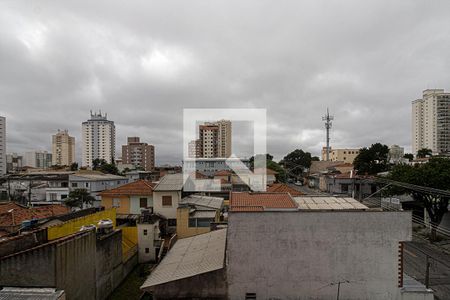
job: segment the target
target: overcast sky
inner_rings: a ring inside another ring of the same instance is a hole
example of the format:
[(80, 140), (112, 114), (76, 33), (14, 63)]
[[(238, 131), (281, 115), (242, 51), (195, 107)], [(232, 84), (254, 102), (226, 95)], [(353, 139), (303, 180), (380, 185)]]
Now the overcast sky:
[[(321, 119), (328, 106), (334, 117), (331, 147), (359, 147), (378, 142), (411, 148), (411, 100), (418, 99), (425, 88), (450, 88), (450, 1), (409, 0), (343, 1), (167, 1), (34, 1), (2, 0), (0, 4), (0, 114), (7, 117), (8, 152), (22, 152), (33, 149), (51, 149), (51, 136), (58, 128), (66, 129), (76, 137), (78, 155), (80, 159), (81, 122), (89, 118), (89, 110), (103, 110), (116, 125), (118, 151), (128, 136), (139, 136), (156, 147), (157, 163), (179, 163), (182, 155), (182, 108), (266, 108), (268, 121), (268, 151), (278, 159), (298, 147), (318, 155), (325, 141), (324, 126)], [(235, 138), (235, 152), (248, 148), (249, 138)]]

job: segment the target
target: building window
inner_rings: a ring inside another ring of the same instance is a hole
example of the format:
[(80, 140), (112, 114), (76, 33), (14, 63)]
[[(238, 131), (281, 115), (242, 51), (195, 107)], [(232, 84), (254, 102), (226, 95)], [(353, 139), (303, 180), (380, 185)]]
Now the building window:
[(140, 208), (146, 208), (147, 206), (147, 198), (140, 198)]
[(196, 224), (196, 219), (194, 218), (189, 218), (189, 222), (188, 227), (197, 227)]
[(61, 195), (61, 199), (66, 199), (68, 196), (69, 195), (63, 194)]
[(258, 299), (256, 297), (256, 293), (246, 293), (245, 298), (247, 300), (254, 300)]
[(168, 219), (168, 226), (174, 226), (172, 227), (176, 226), (177, 222), (177, 220), (175, 219)]
[(144, 229), (143, 231), (143, 235), (147, 235), (148, 233), (147, 229)]
[(72, 182), (72, 187), (76, 187), (74, 188), (78, 187), (78, 184), (76, 182)]
[(215, 219), (205, 218), (198, 218), (197, 221), (197, 227), (210, 227), (210, 224), (215, 221), (213, 220)]
[(49, 195), (50, 197), (50, 201), (56, 201), (57, 199), (57, 193), (50, 193)]
[(120, 199), (118, 198), (113, 198), (113, 207), (120, 207)]
[(341, 192), (348, 192), (349, 188), (349, 184), (341, 184)]
[(172, 206), (172, 196), (162, 196), (162, 206)]
[(86, 189), (87, 188), (89, 187), (89, 183), (87, 181), (85, 184)]
[(145, 248), (145, 253), (148, 254), (149, 252), (149, 248)]

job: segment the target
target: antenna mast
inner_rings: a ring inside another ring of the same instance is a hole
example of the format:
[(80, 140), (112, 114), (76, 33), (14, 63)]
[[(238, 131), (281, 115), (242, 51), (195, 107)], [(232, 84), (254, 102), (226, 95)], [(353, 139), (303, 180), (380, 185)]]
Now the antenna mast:
[(329, 114), (329, 110), (327, 107), (327, 112), (325, 116), (322, 117), (322, 120), (325, 121), (326, 135), (326, 161), (329, 161), (330, 145), (330, 135), (329, 135), (331, 127), (332, 127), (332, 122), (330, 121), (334, 120), (334, 116), (332, 116)]

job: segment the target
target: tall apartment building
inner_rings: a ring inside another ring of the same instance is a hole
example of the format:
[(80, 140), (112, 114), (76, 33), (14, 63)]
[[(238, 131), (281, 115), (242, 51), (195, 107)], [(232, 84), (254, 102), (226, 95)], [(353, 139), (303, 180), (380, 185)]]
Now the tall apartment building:
[[(329, 157), (329, 161), (342, 161), (345, 163), (353, 163), (354, 160), (359, 153), (360, 148), (351, 148), (333, 149), (330, 147)], [(322, 161), (326, 160), (326, 147), (323, 147), (322, 152)]]
[(5, 175), (7, 170), (6, 165), (6, 118), (1, 116), (0, 117), (0, 175)]
[(127, 137), (127, 145), (122, 145), (122, 164), (132, 164), (136, 168), (141, 168), (147, 171), (153, 170), (155, 166), (155, 155), (154, 146), (146, 143), (140, 142), (140, 137)]
[(413, 153), (416, 154), (419, 149), (426, 148), (431, 149), (434, 154), (441, 154), (450, 153), (450, 93), (445, 93), (443, 89), (428, 89), (423, 91), (423, 98), (412, 101), (412, 143)]
[(231, 121), (227, 120), (221, 120), (214, 122), (206, 122), (202, 125), (199, 125), (199, 139), (191, 141), (188, 146), (188, 157), (193, 158), (199, 157), (206, 158), (227, 158), (231, 156), (232, 142), (232, 128)]
[(203, 154), (202, 153), (202, 143), (200, 139), (197, 139), (190, 142), (189, 141), (188, 150), (188, 157), (191, 158), (201, 158)]
[(88, 120), (82, 123), (82, 166), (92, 167), (93, 161), (96, 159), (103, 159), (109, 163), (113, 163), (115, 156), (115, 127), (114, 122), (107, 119), (107, 113), (103, 116), (101, 112), (92, 114), (91, 110), (91, 118)]
[(7, 173), (20, 171), (24, 165), (23, 163), (24, 159), (23, 156), (19, 155), (16, 153), (10, 153), (12, 154), (7, 154), (6, 157)]
[(43, 151), (37, 150), (39, 151), (30, 151), (25, 153), (24, 160), (24, 165), (28, 167), (43, 169), (50, 168), (52, 165), (52, 154), (47, 152), (48, 151)]
[(60, 131), (58, 128), (58, 132), (54, 135), (52, 135), (52, 164), (62, 166), (70, 166), (75, 160), (75, 138), (68, 135), (68, 130)]

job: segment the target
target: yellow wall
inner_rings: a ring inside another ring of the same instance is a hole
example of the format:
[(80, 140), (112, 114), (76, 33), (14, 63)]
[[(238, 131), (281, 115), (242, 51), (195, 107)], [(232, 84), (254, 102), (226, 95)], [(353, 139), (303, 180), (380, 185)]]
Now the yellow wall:
[(130, 251), (137, 251), (138, 237), (137, 227), (121, 227), (122, 233), (122, 254), (125, 261)]
[(101, 196), (101, 205), (103, 206), (107, 209), (113, 208), (113, 198), (119, 198), (120, 200), (120, 206), (116, 208), (116, 212), (119, 214), (130, 214), (130, 200), (128, 196), (119, 196), (115, 197), (107, 196)]
[(116, 213), (115, 209), (109, 209), (102, 211), (96, 213), (85, 216), (67, 221), (62, 224), (56, 225), (51, 226), (47, 228), (48, 236), (48, 240), (53, 240), (59, 238), (78, 232), (82, 226), (88, 225), (92, 224), (97, 225), (98, 222), (103, 219), (108, 219), (112, 220), (114, 228), (116, 224)]
[[(178, 208), (177, 211), (177, 225), (176, 230), (178, 238), (185, 238), (201, 234), (210, 232), (210, 228), (208, 227), (189, 227), (189, 210), (191, 210), (187, 207), (182, 207), (184, 208)], [(216, 216), (216, 223), (219, 219), (219, 215), (217, 211)]]

